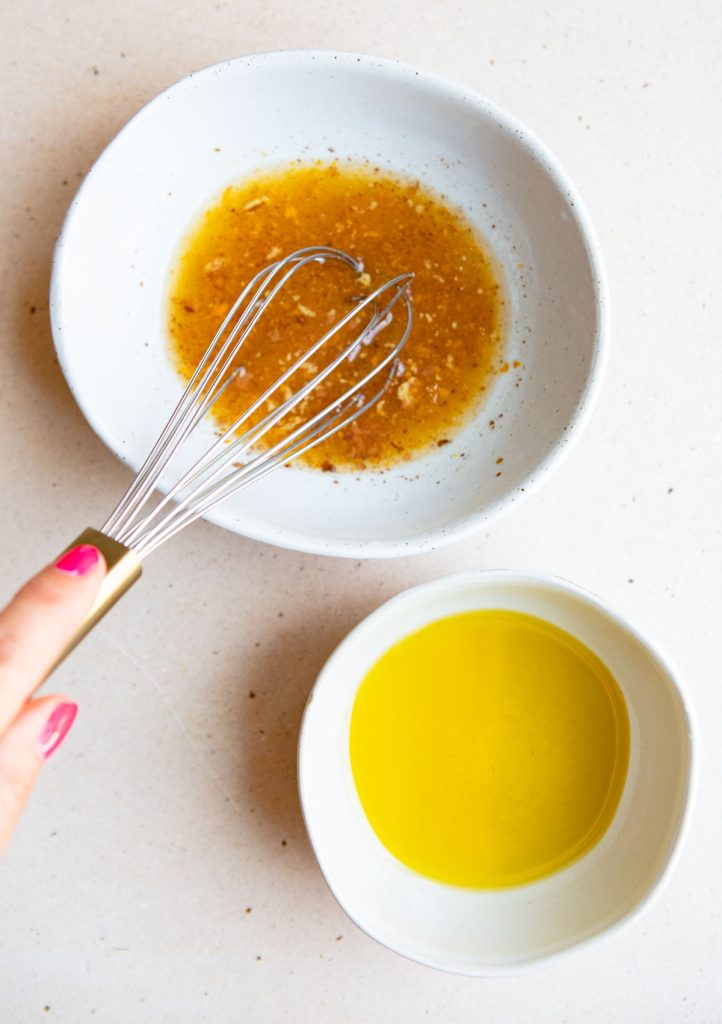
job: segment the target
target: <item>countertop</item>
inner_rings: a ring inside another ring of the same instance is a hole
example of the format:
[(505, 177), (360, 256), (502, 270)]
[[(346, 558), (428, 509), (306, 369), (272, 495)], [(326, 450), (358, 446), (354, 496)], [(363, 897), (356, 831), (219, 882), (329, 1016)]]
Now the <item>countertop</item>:
[[(583, 436), (561, 467), (533, 498), (472, 538), (424, 556), (381, 562), (347, 562), (273, 549), (202, 523), (152, 557), (142, 582), (60, 670), (52, 684), (79, 702), (78, 724), (46, 771), (0, 869), (0, 1018), (4, 1023), (286, 1022), (322, 1024), (511, 1023), (722, 1021), (722, 688), (720, 682), (722, 442), (721, 258), (722, 192), (722, 8), (712, 0), (515, 3), (445, 0), (420, 10), (410, 3), (241, 2), (73, 0), (16, 4), (3, 3), (0, 365), (2, 500), (0, 511), (3, 598), (87, 524), (103, 522), (130, 475), (94, 435), (75, 405), (55, 360), (48, 319), (48, 279), (53, 244), (74, 191), (98, 154), (138, 107), (188, 71), (246, 52), (302, 47), (353, 50), (402, 59), (460, 81), (507, 108), (541, 137), (562, 162), (589, 206), (609, 270), (613, 315), (611, 357), (600, 401)], [(450, 976), (408, 962), (371, 941), (344, 916), (327, 889), (306, 838), (296, 790), (295, 751), (302, 708), (320, 666), (347, 631), (381, 602), (409, 585), (470, 567), (510, 567), (558, 574), (602, 595), (657, 640), (680, 668), (700, 724), (700, 780), (689, 835), (670, 883), (652, 908), (614, 937), (547, 969), (493, 982)]]

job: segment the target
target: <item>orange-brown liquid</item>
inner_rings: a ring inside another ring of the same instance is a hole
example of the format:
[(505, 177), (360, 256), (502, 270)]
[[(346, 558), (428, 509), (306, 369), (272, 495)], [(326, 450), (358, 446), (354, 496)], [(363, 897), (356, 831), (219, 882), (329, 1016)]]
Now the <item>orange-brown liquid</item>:
[[(306, 464), (334, 471), (384, 467), (445, 443), (478, 406), (492, 373), (506, 369), (502, 356), (502, 299), (494, 265), (473, 228), (464, 217), (419, 184), (366, 165), (293, 164), (227, 189), (202, 217), (188, 237), (173, 275), (169, 308), (169, 333), (178, 370), (188, 380), (237, 295), (258, 270), (281, 256), (308, 245), (331, 245), (363, 260), (364, 273), (358, 276), (341, 264), (313, 265), (300, 271), (284, 294), (268, 309), (239, 354), (240, 373), (212, 409), (219, 426), (227, 427), (363, 295), (400, 273), (413, 272), (413, 328), (392, 381), (375, 407), (302, 458)], [(334, 374), (264, 440), (270, 444), (358, 381), (399, 338), (403, 319), (399, 305), (393, 324)], [(354, 335), (347, 331), (321, 352), (278, 393), (263, 412), (280, 403), (333, 357)]]

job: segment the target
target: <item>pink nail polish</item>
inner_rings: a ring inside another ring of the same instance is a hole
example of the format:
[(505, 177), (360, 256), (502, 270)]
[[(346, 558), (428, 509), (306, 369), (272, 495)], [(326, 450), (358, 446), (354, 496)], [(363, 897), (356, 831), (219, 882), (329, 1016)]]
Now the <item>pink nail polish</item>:
[(93, 545), (82, 544), (65, 553), (56, 563), (55, 567), (66, 574), (78, 577), (86, 575), (96, 567), (100, 558), (98, 550)]
[(63, 702), (57, 706), (48, 719), (42, 731), (37, 739), (37, 746), (39, 753), (44, 760), (48, 759), (61, 743), (70, 729), (76, 717), (78, 706), (72, 702)]

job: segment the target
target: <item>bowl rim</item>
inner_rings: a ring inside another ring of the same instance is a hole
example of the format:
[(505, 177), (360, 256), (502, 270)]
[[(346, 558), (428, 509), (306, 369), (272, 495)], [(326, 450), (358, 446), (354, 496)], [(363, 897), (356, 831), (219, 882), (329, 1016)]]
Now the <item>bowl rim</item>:
[[(496, 568), (461, 571), (436, 578), (403, 590), (383, 603), (353, 627), (329, 655), (315, 681), (305, 704), (297, 746), (297, 772), (299, 800), (307, 835), (325, 882), (338, 905), (357, 927), (376, 942), (418, 964), (448, 973), (470, 977), (498, 977), (518, 975), (556, 962), (590, 948), (631, 923), (658, 900), (666, 887), (683, 849), (688, 834), (699, 781), (699, 730), (688, 688), (676, 666), (667, 653), (626, 615), (618, 611), (601, 596), (562, 577), (550, 574)], [(680, 704), (689, 739), (686, 784), (680, 809), (666, 858), (660, 866), (658, 875), (641, 898), (625, 913), (583, 938), (543, 954), (526, 958), (516, 963), (500, 965), (483, 964), (476, 968), (453, 962), (442, 964), (412, 950), (402, 943), (393, 944), (381, 938), (352, 914), (331, 884), (324, 868), (324, 860), (310, 826), (303, 761), (308, 744), (308, 725), (314, 696), (319, 685), (329, 685), (334, 673), (333, 665), (344, 648), (403, 604), (422, 593), (431, 594), (471, 583), (514, 585), (540, 585), (546, 589), (563, 593), (599, 611), (644, 648), (666, 673)]]
[(556, 157), (523, 122), (474, 90), (435, 73), (398, 60), (349, 51), (302, 48), (244, 54), (191, 71), (146, 102), (108, 142), (87, 173), (70, 204), (52, 254), (49, 296), (51, 331), (61, 370), (78, 407), (97, 436), (115, 456), (137, 473), (140, 465), (115, 448), (109, 435), (74, 376), (72, 362), (66, 343), (62, 282), (68, 239), (97, 172), (112, 158), (113, 150), (132, 132), (136, 122), (150, 115), (170, 94), (189, 88), (195, 78), (216, 75), (233, 66), (269, 65), (303, 61), (325, 63), (341, 62), (354, 70), (379, 71), (406, 82), (421, 78), (441, 95), (458, 104), (472, 106), (481, 116), (492, 117), (503, 131), (520, 139), (567, 200), (589, 262), (595, 302), (596, 323), (589, 369), (572, 414), (544, 458), (521, 479), (516, 488), (492, 502), (438, 526), (388, 540), (360, 540), (294, 533), (284, 528), (281, 536), (275, 528), (252, 522), (238, 527), (227, 521), (222, 506), (207, 513), (204, 519), (251, 539), (307, 553), (361, 559), (398, 557), (431, 551), (469, 536), (530, 496), (558, 468), (580, 438), (600, 394), (608, 360), (610, 325), (608, 278), (598, 238), (584, 202)]

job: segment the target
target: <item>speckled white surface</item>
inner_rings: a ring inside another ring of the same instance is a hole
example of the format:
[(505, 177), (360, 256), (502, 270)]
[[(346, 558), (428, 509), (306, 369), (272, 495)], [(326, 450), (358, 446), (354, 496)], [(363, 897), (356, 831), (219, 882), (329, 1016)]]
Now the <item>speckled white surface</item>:
[[(722, 380), (720, 271), (722, 66), (717, 53), (722, 17), (712, 0), (557, 5), (442, 3), (421, 15), (407, 0), (351, 7), (321, 3), (171, 3), (39, 2), (32, 7), (5, 5), (0, 80), (3, 90), (2, 296), (2, 592), (6, 594), (80, 528), (103, 518), (129, 476), (84, 424), (53, 359), (46, 294), (52, 245), (75, 186), (106, 143), (141, 104), (188, 71), (243, 52), (305, 46), (374, 52), (427, 67), (476, 89), (521, 118), (558, 156), (588, 204), (607, 260), (613, 308), (612, 350), (605, 388), (587, 431), (563, 466), (538, 494), (480, 535), (436, 553), (385, 563), (323, 560), (264, 547), (204, 524), (155, 556), (139, 586), (61, 670), (54, 683), (78, 699), (81, 711), (72, 735), (50, 766), (0, 870), (0, 1018), (5, 1022), (292, 1022), (296, 1024), (455, 1022), (717, 1022), (722, 1004), (722, 797), (722, 689), (719, 684)], [(303, 832), (295, 784), (295, 743), (303, 702), (323, 661), (349, 628), (387, 597), (407, 586), (459, 568), (500, 566), (555, 572), (603, 595), (662, 643), (683, 672), (701, 724), (701, 781), (689, 838), (669, 887), (651, 911), (611, 941), (537, 974), (488, 982), (441, 975), (405, 961), (368, 940), (347, 921), (326, 889)]]

